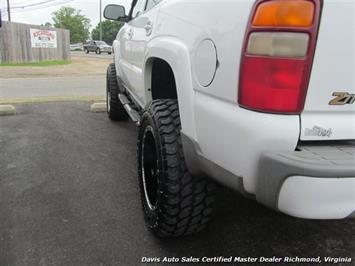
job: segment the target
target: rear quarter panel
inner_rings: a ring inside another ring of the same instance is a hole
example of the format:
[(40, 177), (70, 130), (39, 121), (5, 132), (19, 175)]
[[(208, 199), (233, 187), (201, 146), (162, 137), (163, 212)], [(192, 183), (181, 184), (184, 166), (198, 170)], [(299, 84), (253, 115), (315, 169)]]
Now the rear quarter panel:
[[(187, 52), (188, 60), (181, 56), (179, 51), (174, 49), (170, 53), (176, 53), (174, 61), (183, 62), (189, 75), (178, 76), (186, 81), (177, 80), (178, 93), (183, 133), (196, 141), (199, 145), (204, 157), (236, 175), (244, 178), (244, 185), (247, 192), (254, 193), (256, 189), (259, 159), (262, 152), (269, 150), (292, 150), (296, 148), (299, 137), (299, 116), (286, 116), (257, 113), (240, 108), (237, 103), (240, 60), (246, 26), (255, 0), (224, 1), (216, 0), (205, 1), (201, 0), (165, 0), (160, 8), (158, 17), (151, 48), (148, 43), (149, 50), (159, 46), (159, 39), (168, 39), (179, 44), (175, 47), (185, 47)], [(201, 42), (207, 39), (213, 41), (217, 52), (218, 66), (213, 82), (208, 86), (202, 86), (196, 76), (196, 70), (199, 66), (195, 61), (197, 48)], [(155, 50), (165, 50), (169, 47), (163, 47)], [(186, 86), (179, 86), (179, 84), (191, 84)]]

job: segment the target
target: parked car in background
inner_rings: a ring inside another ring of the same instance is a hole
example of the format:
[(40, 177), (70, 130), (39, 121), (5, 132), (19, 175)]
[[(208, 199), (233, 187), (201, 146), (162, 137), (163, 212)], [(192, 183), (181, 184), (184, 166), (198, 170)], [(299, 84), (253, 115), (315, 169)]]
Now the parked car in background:
[(83, 51), (83, 43), (78, 43), (76, 44), (71, 44), (70, 46), (70, 50), (73, 51)]
[(84, 52), (87, 53), (94, 52), (97, 54), (105, 53), (112, 54), (112, 46), (108, 45), (106, 42), (102, 41), (97, 41), (93, 40), (88, 43), (84, 45)]

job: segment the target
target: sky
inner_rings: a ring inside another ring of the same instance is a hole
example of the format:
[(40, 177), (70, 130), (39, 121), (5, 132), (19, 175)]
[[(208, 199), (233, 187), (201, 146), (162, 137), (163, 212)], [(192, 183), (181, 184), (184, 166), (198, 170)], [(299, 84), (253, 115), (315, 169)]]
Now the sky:
[[(50, 0), (52, 1), (46, 5), (50, 5), (59, 4), (51, 7), (45, 7), (45, 5), (39, 5), (34, 7), (30, 7), (23, 9), (12, 9), (11, 16), (12, 21), (15, 22), (38, 25), (45, 24), (47, 21), (52, 23), (51, 14), (55, 11), (59, 9), (63, 6), (70, 6), (74, 8), (82, 10), (81, 14), (87, 16), (91, 21), (91, 28), (93, 28), (98, 24), (99, 20), (99, 10), (100, 0)], [(42, 2), (46, 0), (10, 0), (10, 7), (17, 7), (21, 6), (34, 4)], [(103, 8), (108, 4), (116, 4), (125, 5), (127, 14), (132, 0), (102, 0), (102, 4)], [(6, 7), (7, 9), (7, 0), (0, 0), (0, 6), (2, 13), (2, 20), (7, 20)], [(36, 8), (36, 10), (30, 10), (32, 9)]]

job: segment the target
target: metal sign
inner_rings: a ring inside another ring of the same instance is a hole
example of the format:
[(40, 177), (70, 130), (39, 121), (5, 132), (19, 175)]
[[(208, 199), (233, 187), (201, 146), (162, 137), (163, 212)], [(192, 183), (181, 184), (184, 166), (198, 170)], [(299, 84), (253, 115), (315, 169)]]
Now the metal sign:
[(44, 30), (36, 29), (30, 29), (31, 41), (32, 48), (57, 48), (57, 32), (55, 31)]

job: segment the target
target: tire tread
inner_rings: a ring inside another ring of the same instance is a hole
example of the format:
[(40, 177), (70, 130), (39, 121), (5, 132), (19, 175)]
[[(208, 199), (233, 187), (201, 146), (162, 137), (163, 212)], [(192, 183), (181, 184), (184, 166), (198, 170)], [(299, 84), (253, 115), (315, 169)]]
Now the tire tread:
[(118, 97), (119, 92), (119, 88), (116, 71), (115, 64), (113, 63), (109, 65), (107, 72), (107, 86), (109, 86), (110, 90), (111, 101), (110, 104), (110, 110), (108, 113), (109, 118), (113, 121), (122, 121), (127, 120), (128, 116), (128, 115)]
[(197, 233), (205, 229), (211, 217), (216, 187), (214, 182), (202, 177), (194, 177), (189, 174), (186, 166), (180, 134), (181, 128), (181, 124), (178, 104), (176, 100), (168, 99), (153, 101), (147, 111), (154, 120), (160, 136), (163, 158), (162, 182), (161, 186), (162, 190), (161, 204), (157, 222), (150, 227), (155, 234), (161, 237), (177, 237)]

